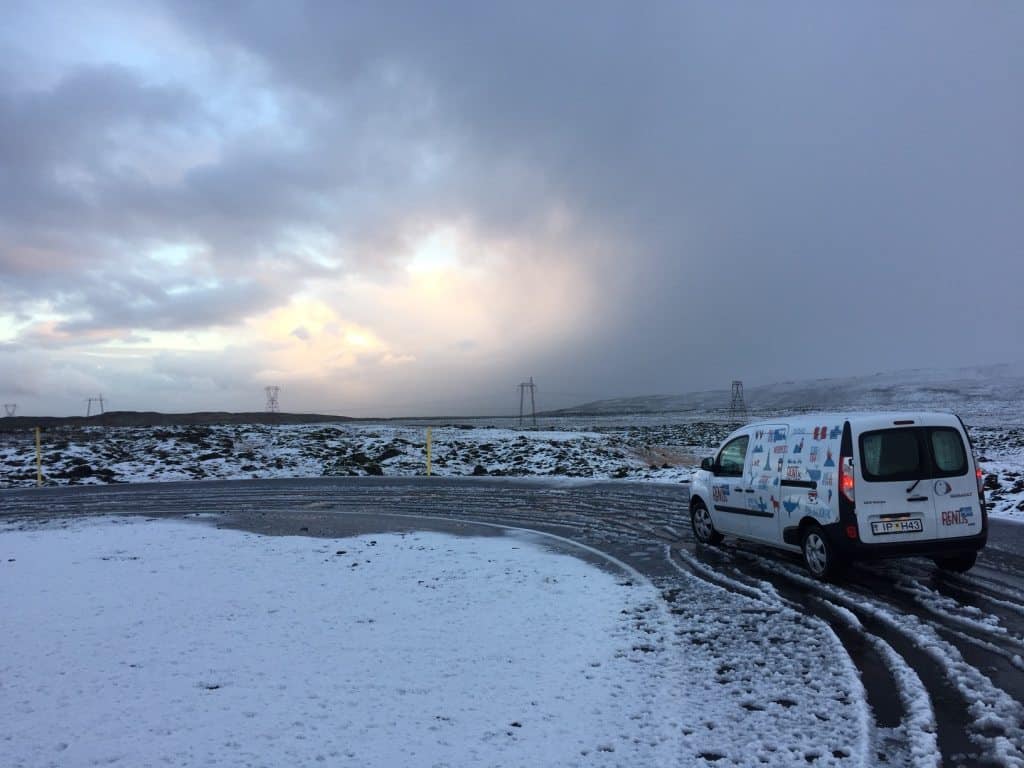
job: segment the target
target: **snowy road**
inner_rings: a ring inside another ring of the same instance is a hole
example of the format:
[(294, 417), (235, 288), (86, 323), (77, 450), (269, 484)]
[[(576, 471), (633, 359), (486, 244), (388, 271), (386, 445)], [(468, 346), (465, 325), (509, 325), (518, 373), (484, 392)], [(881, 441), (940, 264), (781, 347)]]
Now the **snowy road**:
[[(405, 478), (333, 479), (186, 483), (6, 491), (0, 494), (0, 519), (7, 521), (52, 519), (85, 515), (138, 514), (155, 517), (193, 515), (215, 520), (219, 525), (261, 533), (336, 537), (351, 534), (354, 522), (365, 533), (425, 528), (416, 518), (446, 518), (540, 530), (595, 548), (631, 565), (660, 588), (670, 611), (686, 620), (688, 612), (704, 617), (708, 636), (695, 636), (692, 622), (679, 637), (699, 648), (724, 632), (781, 637), (780, 622), (821, 620), (832, 628), (846, 652), (834, 664), (858, 670), (872, 721), (870, 744), (879, 765), (937, 765), (940, 752), (943, 766), (1024, 765), (1024, 525), (993, 520), (989, 544), (974, 570), (963, 576), (939, 575), (927, 560), (905, 560), (856, 567), (841, 587), (812, 582), (795, 558), (746, 544), (696, 549), (675, 488), (659, 485)], [(706, 670), (707, 678), (730, 689), (765, 671), (735, 669), (725, 664)], [(817, 676), (813, 664), (802, 675), (808, 691), (792, 690), (793, 700), (813, 695)], [(751, 729), (760, 728), (765, 702), (745, 701)], [(846, 764), (843, 754), (824, 742), (820, 764)], [(728, 737), (709, 755), (732, 756)], [(745, 601), (743, 622), (738, 620), (735, 597)], [(724, 610), (716, 611), (716, 593)]]

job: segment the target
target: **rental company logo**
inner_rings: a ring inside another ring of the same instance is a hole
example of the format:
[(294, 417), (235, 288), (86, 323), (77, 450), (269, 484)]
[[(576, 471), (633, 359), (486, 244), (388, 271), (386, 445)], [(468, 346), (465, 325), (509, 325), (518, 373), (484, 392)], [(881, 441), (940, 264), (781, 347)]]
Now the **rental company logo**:
[(943, 511), (941, 515), (942, 526), (965, 525), (972, 525), (974, 522), (973, 508), (969, 506), (963, 507), (956, 510)]

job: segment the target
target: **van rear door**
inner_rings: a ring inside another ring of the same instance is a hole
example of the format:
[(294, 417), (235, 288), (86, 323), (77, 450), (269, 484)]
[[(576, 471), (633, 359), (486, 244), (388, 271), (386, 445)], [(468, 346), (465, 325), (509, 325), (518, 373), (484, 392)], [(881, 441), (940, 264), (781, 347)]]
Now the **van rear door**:
[(928, 446), (931, 452), (935, 476), (931, 481), (933, 503), (935, 507), (938, 538), (956, 538), (980, 533), (983, 526), (977, 479), (969, 444), (960, 428), (946, 427), (928, 429)]
[(971, 462), (961, 430), (951, 425), (922, 425), (912, 424), (865, 430), (856, 439), (858, 453), (856, 495), (858, 530), (861, 540), (866, 543), (910, 542), (970, 535), (980, 532), (981, 526), (975, 476), (970, 470)]

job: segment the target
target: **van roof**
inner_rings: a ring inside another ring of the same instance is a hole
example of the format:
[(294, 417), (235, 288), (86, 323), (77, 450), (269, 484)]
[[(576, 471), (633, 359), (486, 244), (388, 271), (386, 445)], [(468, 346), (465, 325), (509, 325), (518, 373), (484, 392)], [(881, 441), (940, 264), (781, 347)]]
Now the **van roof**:
[(828, 425), (850, 421), (852, 426), (875, 428), (885, 426), (897, 421), (912, 421), (916, 424), (961, 425), (958, 417), (950, 412), (906, 411), (853, 411), (849, 412), (829, 412), (803, 413), (789, 416), (783, 415), (750, 423), (744, 426), (752, 426), (778, 424), (819, 426)]

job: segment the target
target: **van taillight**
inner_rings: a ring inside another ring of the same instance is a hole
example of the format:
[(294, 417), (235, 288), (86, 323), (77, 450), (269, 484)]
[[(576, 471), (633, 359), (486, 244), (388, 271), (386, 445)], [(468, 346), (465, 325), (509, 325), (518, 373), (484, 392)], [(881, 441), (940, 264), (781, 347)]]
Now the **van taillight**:
[(983, 493), (984, 483), (984, 474), (981, 468), (976, 465), (976, 471), (977, 487), (979, 494)]
[(851, 503), (855, 501), (855, 486), (853, 470), (853, 461), (852, 457), (845, 456), (840, 458), (839, 469), (839, 490)]

